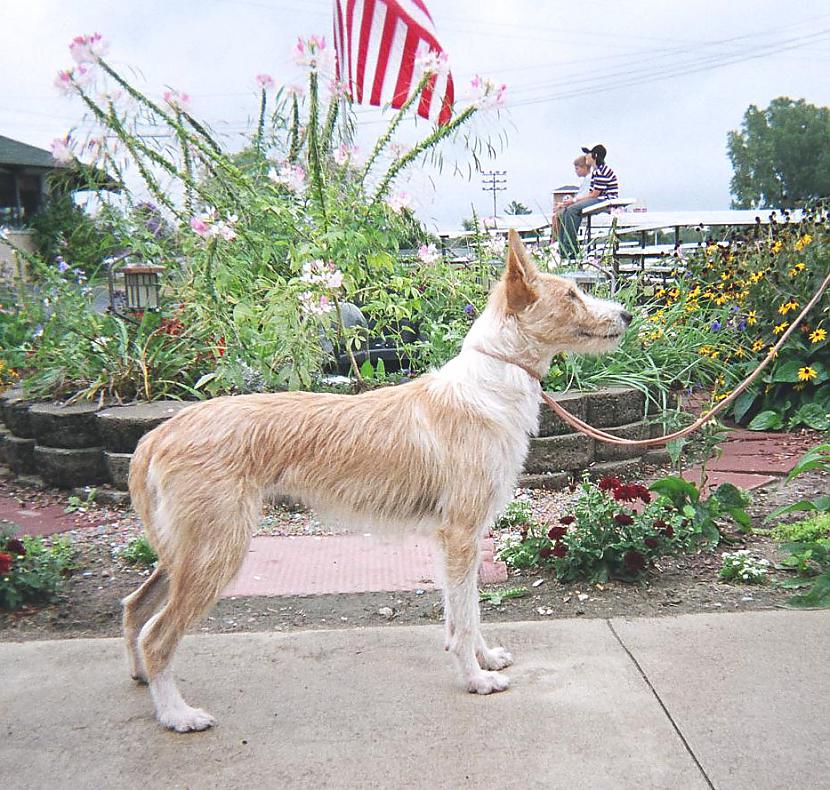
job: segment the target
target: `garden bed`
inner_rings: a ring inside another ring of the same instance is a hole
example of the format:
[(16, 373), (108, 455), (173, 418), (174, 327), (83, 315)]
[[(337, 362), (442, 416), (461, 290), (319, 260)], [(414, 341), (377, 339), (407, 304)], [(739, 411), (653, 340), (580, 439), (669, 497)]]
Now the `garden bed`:
[[(772, 580), (758, 586), (720, 582), (720, 553), (745, 547), (774, 563), (780, 560), (776, 543), (763, 536), (728, 535), (736, 543), (721, 546), (717, 551), (665, 558), (639, 583), (612, 582), (598, 586), (557, 583), (551, 571), (513, 573), (506, 584), (486, 588), (490, 597), (521, 586), (530, 592), (523, 598), (506, 598), (498, 605), (486, 600), (482, 602), (483, 621), (528, 620), (556, 617), (637, 617), (725, 611), (754, 611), (783, 605), (791, 593), (776, 586)], [(121, 599), (140, 584), (147, 572), (118, 560), (113, 556), (141, 531), (136, 518), (126, 509), (110, 507), (90, 513), (77, 512), (78, 528), (67, 533), (79, 551), (78, 568), (67, 581), (57, 602), (40, 608), (29, 608), (12, 614), (0, 612), (0, 640), (119, 636)], [(290, 597), (259, 597), (223, 599), (197, 628), (205, 632), (226, 632), (358, 627), (388, 623), (405, 624), (440, 623), (442, 616), (440, 592), (431, 591)], [(825, 494), (830, 486), (829, 475), (815, 472), (804, 475), (787, 484), (776, 482), (755, 491), (750, 513), (756, 526), (763, 526), (763, 518), (782, 504)], [(271, 511), (260, 525), (260, 534), (324, 534), (327, 530), (302, 510), (278, 508)], [(8, 475), (0, 479), (0, 494), (35, 505), (67, 502), (66, 493), (32, 487)], [(529, 491), (535, 517), (553, 519), (565, 509), (567, 492)], [(658, 476), (667, 470), (651, 469), (651, 476)], [(775, 572), (772, 578), (785, 578), (785, 572)]]

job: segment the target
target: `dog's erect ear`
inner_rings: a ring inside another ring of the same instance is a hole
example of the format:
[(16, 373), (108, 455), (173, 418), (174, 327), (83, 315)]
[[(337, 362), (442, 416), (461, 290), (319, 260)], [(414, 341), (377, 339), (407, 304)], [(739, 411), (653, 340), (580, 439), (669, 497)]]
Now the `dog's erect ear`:
[(538, 299), (538, 294), (534, 286), (534, 282), (538, 274), (538, 270), (528, 254), (518, 234), (514, 229), (509, 229), (508, 244), (506, 263), (503, 278), (508, 311), (515, 313), (522, 311)]

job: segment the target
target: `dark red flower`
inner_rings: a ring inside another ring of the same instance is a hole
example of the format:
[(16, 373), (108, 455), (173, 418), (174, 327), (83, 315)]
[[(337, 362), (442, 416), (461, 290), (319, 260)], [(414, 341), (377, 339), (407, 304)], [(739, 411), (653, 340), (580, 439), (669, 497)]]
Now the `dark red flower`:
[(611, 476), (607, 476), (602, 478), (599, 482), (598, 486), (600, 490), (605, 491), (609, 491), (613, 490), (617, 488), (621, 485), (621, 481), (617, 477)]
[(545, 546), (539, 549), (539, 557), (543, 559), (550, 557), (553, 552), (550, 546)]
[(568, 552), (568, 548), (565, 544), (560, 541), (558, 541), (555, 545), (552, 552), (555, 557), (561, 558), (565, 556)]
[(224, 357), (226, 349), (226, 344), (225, 337), (221, 336), (218, 341), (217, 346), (217, 351), (220, 357)]
[(626, 552), (623, 559), (626, 569), (633, 574), (638, 573), (644, 569), (646, 564), (645, 556), (636, 551), (633, 550)]
[(5, 552), (0, 552), (0, 574), (4, 574), (9, 572), (12, 566), (13, 559), (11, 555)]
[(633, 501), (638, 498), (637, 493), (636, 486), (632, 485), (624, 484), (613, 490), (613, 496), (616, 501)]
[(548, 533), (548, 537), (552, 540), (559, 540), (567, 534), (567, 529), (563, 527), (557, 527), (555, 526), (550, 529)]
[(644, 544), (650, 549), (654, 550), (659, 546), (659, 542), (657, 538), (652, 537), (648, 537), (644, 539)]
[(628, 514), (624, 513), (618, 513), (613, 517), (616, 523), (622, 526), (632, 525), (634, 523), (634, 519)]
[(25, 546), (22, 541), (16, 538), (13, 538), (8, 541), (6, 546), (6, 550), (12, 554), (21, 556), (25, 556), (26, 552)]
[(670, 525), (666, 525), (663, 530), (662, 530), (666, 537), (670, 538), (673, 537), (674, 533), (673, 527)]
[(652, 524), (653, 528), (658, 529), (665, 529), (666, 527), (666, 522), (661, 519), (657, 519)]
[(639, 484), (633, 487), (636, 488), (636, 495), (646, 504), (650, 503), (652, 498), (651, 494), (647, 487)]
[(560, 523), (564, 525), (569, 525), (575, 523), (575, 517), (571, 515), (567, 515), (560, 518)]

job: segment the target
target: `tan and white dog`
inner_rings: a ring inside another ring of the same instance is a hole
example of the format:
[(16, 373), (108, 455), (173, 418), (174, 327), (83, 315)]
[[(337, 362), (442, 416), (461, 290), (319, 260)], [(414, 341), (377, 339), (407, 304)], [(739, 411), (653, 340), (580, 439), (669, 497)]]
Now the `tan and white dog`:
[(443, 559), (446, 641), (470, 693), (486, 694), (507, 689), (509, 680), (499, 671), (513, 662), (505, 648), (489, 648), (481, 634), (477, 587), (480, 537), (509, 502), (538, 421), (541, 388), (528, 369), (543, 377), (555, 354), (565, 351), (600, 353), (614, 349), (631, 318), (622, 305), (585, 295), (569, 280), (538, 272), (516, 234), (511, 230), (505, 271), (455, 359), (412, 383), (351, 396), (300, 392), (223, 397), (190, 406), (142, 438), (132, 460), (129, 484), (133, 503), (160, 560), (149, 580), (124, 600), (124, 628), (133, 678), (148, 682), (160, 724), (178, 731), (204, 730), (215, 722), (209, 713), (186, 705), (173, 680), (170, 661), (187, 628), (204, 614), (239, 570), (266, 496), (283, 495), (303, 502), (323, 517), (374, 529), (427, 529), (437, 537)]

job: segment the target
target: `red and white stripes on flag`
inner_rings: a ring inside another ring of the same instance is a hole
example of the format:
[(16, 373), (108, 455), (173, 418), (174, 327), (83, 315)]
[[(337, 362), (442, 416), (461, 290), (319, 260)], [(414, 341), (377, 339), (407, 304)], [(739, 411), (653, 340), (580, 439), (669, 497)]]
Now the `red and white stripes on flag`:
[[(431, 16), (422, 0), (335, 0), (334, 15), (334, 32), (338, 80), (346, 85), (354, 102), (380, 106), (387, 103), (397, 109), (403, 105), (421, 77), (416, 72), (415, 59), (431, 52), (439, 56), (443, 50), (437, 39)], [(440, 126), (451, 120), (454, 98), (454, 87), (451, 73), (445, 69), (431, 76), (422, 93), (417, 109), (417, 114), (428, 119), (437, 113), (437, 121)]]

